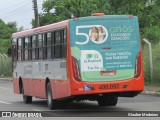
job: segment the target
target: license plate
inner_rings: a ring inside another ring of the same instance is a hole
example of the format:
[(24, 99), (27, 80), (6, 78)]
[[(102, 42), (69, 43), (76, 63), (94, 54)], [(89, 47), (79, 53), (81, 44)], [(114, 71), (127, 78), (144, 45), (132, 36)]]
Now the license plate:
[(110, 71), (100, 71), (100, 75), (103, 76), (112, 76), (116, 75), (116, 70), (112, 70)]

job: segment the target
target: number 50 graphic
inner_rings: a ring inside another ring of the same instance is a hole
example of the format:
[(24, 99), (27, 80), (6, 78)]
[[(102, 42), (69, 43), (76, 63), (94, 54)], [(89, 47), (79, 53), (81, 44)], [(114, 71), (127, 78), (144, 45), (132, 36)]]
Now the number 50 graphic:
[[(79, 39), (76, 41), (76, 44), (80, 45), (84, 45), (88, 43), (90, 39), (93, 43), (100, 44), (104, 43), (107, 39), (108, 37), (108, 32), (106, 28), (104, 26), (100, 25), (89, 25), (87, 26), (76, 26), (76, 35), (79, 36), (84, 36), (86, 39), (85, 40)], [(80, 29), (84, 29), (86, 28), (90, 28), (90, 30), (88, 32), (89, 34), (81, 32), (79, 32)]]

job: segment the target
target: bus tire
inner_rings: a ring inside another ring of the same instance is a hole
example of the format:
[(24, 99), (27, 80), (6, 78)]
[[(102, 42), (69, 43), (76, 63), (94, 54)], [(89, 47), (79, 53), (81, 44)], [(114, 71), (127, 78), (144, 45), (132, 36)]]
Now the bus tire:
[(108, 99), (106, 95), (101, 95), (103, 96), (99, 96), (97, 100), (98, 104), (98, 105), (102, 107), (103, 106), (107, 106)]
[(98, 100), (98, 105), (101, 106), (116, 106), (118, 100), (118, 96), (114, 94), (104, 94), (101, 96), (99, 96), (97, 102)]
[(52, 94), (52, 90), (51, 85), (48, 81), (46, 91), (47, 95), (46, 93), (47, 97), (47, 100), (48, 108), (51, 110), (55, 108), (56, 108), (56, 102), (57, 101), (53, 100)]
[(108, 97), (108, 106), (116, 106), (116, 105), (118, 101), (118, 96), (115, 94), (109, 94)]
[(24, 103), (25, 103), (27, 104), (32, 103), (32, 96), (28, 96), (24, 94), (24, 88), (22, 84), (22, 94)]

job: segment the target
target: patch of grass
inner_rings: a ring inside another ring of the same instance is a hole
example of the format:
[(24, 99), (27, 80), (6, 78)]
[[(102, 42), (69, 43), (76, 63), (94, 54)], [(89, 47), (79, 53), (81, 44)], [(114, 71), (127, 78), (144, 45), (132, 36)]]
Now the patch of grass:
[(145, 85), (147, 85), (160, 86), (160, 42), (159, 42), (152, 44), (152, 52), (153, 68), (153, 79), (151, 80), (150, 70), (149, 61), (148, 47), (147, 45), (143, 45), (143, 53), (144, 69), (145, 81)]
[(7, 57), (0, 57), (0, 77), (10, 77), (12, 74), (11, 59), (12, 58)]

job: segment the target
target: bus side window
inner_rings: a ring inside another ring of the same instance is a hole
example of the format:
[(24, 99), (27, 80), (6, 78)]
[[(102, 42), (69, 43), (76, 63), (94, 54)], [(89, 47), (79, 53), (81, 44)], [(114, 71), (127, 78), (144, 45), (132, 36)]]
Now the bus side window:
[(36, 58), (36, 36), (34, 36), (36, 35), (32, 36), (32, 60), (35, 60)]
[(47, 59), (51, 59), (51, 51), (52, 39), (52, 35), (50, 31), (48, 34), (47, 32)]
[(25, 37), (25, 41), (24, 54), (25, 60), (30, 60), (28, 59), (29, 55), (29, 48), (28, 50), (29, 46), (29, 38), (27, 37)]
[(63, 58), (66, 58), (67, 52), (67, 33), (66, 29), (63, 29), (63, 35), (62, 33), (63, 41), (63, 51), (62, 52)]
[(54, 57), (57, 58), (62, 58), (62, 53), (61, 55), (62, 51), (62, 39), (61, 30), (57, 30), (59, 31), (55, 31), (55, 35), (54, 46)]
[(32, 53), (32, 48), (31, 50), (32, 43), (31, 45), (32, 41), (32, 37), (30, 35), (29, 37), (28, 50), (28, 60), (31, 60), (32, 56), (31, 57)]
[(39, 34), (38, 37), (38, 58), (39, 60), (43, 59), (43, 34)]
[(12, 56), (13, 62), (16, 62), (17, 60), (17, 40), (18, 39), (14, 38), (12, 40)]
[(24, 61), (25, 59), (25, 38), (22, 38), (22, 45), (21, 52), (22, 52), (21, 56), (21, 60)]
[(45, 48), (46, 42), (45, 44), (46, 40), (45, 42), (46, 38), (45, 40), (45, 34), (43, 32), (42, 37), (42, 45), (43, 55), (43, 59), (45, 59), (45, 50), (46, 52)]
[(54, 35), (55, 37), (55, 32), (52, 32), (51, 47), (51, 58), (54, 59), (54, 42), (55, 38)]
[(22, 45), (22, 39), (20, 37), (18, 40), (18, 61), (21, 61), (22, 51), (21, 53)]

